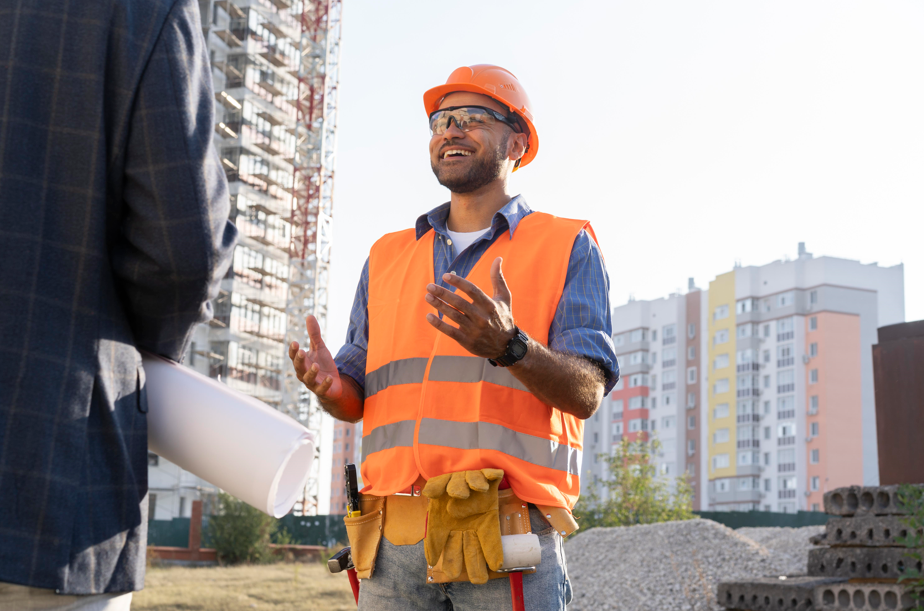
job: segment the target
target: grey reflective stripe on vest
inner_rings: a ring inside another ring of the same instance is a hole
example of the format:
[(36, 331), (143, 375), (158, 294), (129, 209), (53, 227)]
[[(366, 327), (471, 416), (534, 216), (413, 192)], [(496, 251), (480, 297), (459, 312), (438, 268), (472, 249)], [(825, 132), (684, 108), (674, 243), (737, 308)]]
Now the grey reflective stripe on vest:
[(370, 433), (362, 438), (362, 460), (365, 461), (370, 454), (387, 449), (397, 447), (413, 447), (414, 432), (416, 420), (405, 420), (375, 427)]
[(404, 384), (422, 383), (428, 362), (428, 358), (409, 358), (390, 362), (375, 370), (366, 374), (365, 381), (365, 397), (372, 396), (390, 386)]
[[(468, 383), (486, 382), (527, 392), (529, 390), (505, 368), (491, 366), (487, 359), (471, 356), (435, 356), (431, 365), (428, 379), (432, 381)], [(365, 375), (365, 396), (370, 397), (390, 386), (405, 384), (423, 383), (428, 358), (410, 358), (393, 361)]]
[(505, 368), (492, 366), (486, 358), (462, 356), (435, 356), (431, 365), (428, 379), (432, 381), (442, 381), (468, 383), (474, 383), (482, 381), (527, 392), (529, 390)]
[(567, 445), (543, 438), (516, 431), (497, 424), (484, 422), (461, 422), (424, 418), (421, 422), (417, 443), (456, 448), (464, 450), (495, 450), (535, 465), (576, 475), (580, 473), (583, 452)]

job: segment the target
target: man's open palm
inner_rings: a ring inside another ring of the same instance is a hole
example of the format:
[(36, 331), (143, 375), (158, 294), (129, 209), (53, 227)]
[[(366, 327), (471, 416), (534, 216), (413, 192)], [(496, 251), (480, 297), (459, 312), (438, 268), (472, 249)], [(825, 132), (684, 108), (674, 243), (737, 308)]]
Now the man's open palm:
[(309, 315), (306, 319), (306, 327), (309, 335), (310, 345), (307, 352), (299, 348), (299, 344), (295, 341), (291, 342), (289, 349), (289, 357), (292, 361), (297, 375), (307, 388), (313, 392), (321, 399), (335, 400), (341, 397), (343, 391), (341, 379), (332, 355), (322, 339), (319, 323), (314, 316)]

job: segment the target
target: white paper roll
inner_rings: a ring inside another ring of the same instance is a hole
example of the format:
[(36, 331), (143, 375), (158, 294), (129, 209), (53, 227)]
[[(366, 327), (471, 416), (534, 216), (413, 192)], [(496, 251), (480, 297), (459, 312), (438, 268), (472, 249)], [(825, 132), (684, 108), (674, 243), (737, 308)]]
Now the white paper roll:
[(303, 425), (258, 400), (231, 389), (215, 380), (161, 357), (143, 353), (148, 401), (148, 444), (151, 451), (277, 519), (291, 511), (308, 478), (315, 451), (314, 437)]
[(538, 565), (541, 561), (541, 553), (540, 542), (538, 536), (534, 534), (519, 534), (517, 535), (506, 535), (501, 537), (504, 561), (502, 567), (504, 569), (508, 569)]

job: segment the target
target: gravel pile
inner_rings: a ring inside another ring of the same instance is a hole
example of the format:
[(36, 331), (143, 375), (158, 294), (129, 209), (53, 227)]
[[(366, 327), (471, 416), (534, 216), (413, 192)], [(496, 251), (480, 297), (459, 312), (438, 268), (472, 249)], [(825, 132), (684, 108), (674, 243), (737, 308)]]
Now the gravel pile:
[(819, 527), (798, 529), (786, 528), (751, 528), (735, 531), (710, 520), (698, 519), (685, 521), (617, 528), (598, 528), (576, 535), (565, 544), (569, 574), (574, 591), (574, 601), (568, 608), (574, 611), (616, 610), (621, 611), (718, 611), (722, 609), (714, 600), (718, 582), (769, 576), (805, 573), (809, 537), (819, 532)]

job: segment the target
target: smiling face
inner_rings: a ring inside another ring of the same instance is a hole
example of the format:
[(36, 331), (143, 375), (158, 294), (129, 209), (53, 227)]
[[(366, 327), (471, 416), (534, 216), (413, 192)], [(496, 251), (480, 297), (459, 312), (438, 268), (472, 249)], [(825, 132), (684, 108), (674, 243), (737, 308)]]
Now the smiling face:
[[(488, 127), (474, 129), (464, 133), (453, 120), (444, 133), (432, 137), (430, 143), (431, 168), (440, 183), (454, 193), (471, 193), (496, 180), (506, 178), (515, 160), (521, 156), (525, 148), (526, 136), (515, 132), (508, 126), (499, 121)], [(509, 109), (488, 96), (466, 92), (454, 92), (444, 98), (438, 108), (444, 108), (470, 105), (481, 106), (495, 110), (506, 116), (510, 114)]]

